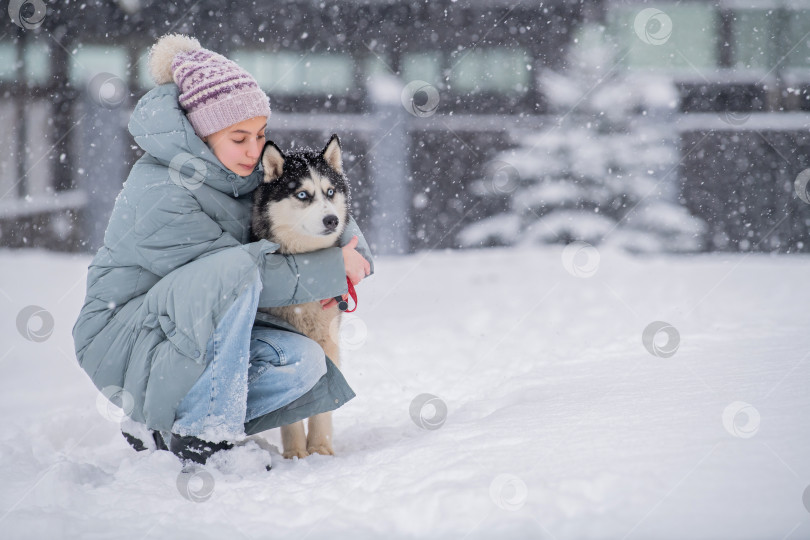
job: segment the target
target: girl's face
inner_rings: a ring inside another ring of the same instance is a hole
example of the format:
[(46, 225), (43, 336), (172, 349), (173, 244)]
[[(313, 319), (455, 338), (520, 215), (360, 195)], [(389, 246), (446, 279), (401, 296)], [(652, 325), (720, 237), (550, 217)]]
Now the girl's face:
[(254, 169), (258, 163), (265, 141), (264, 131), (267, 124), (267, 117), (259, 116), (238, 123), (203, 138), (214, 154), (227, 169), (240, 176), (248, 176)]

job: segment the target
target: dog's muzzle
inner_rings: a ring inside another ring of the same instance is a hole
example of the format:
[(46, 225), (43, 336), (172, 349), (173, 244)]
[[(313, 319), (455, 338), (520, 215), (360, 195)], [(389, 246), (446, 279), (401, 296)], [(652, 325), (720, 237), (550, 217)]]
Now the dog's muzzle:
[(329, 233), (333, 232), (337, 229), (339, 222), (339, 218), (335, 215), (329, 215), (323, 218), (323, 222), (324, 226)]

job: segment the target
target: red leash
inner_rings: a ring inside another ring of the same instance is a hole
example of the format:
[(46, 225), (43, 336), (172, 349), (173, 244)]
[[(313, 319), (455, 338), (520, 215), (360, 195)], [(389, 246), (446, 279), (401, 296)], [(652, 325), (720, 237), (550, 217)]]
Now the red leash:
[(338, 306), (339, 310), (349, 313), (354, 312), (357, 308), (358, 303), (356, 291), (350, 279), (347, 276), (348, 293), (354, 302), (354, 307), (350, 311), (348, 308), (348, 301), (344, 300), (340, 295), (333, 298), (338, 302)]
[(354, 286), (349, 278), (347, 277), (348, 290), (349, 294), (354, 302), (354, 307), (350, 310), (347, 309), (346, 312), (354, 312), (357, 308), (358, 303), (357, 296)]

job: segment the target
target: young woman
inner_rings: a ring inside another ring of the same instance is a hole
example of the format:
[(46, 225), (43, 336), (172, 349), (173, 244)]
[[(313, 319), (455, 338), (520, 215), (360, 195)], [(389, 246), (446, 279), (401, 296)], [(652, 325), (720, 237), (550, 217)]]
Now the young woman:
[(266, 241), (248, 243), (252, 194), (263, 176), (259, 162), (270, 112), (269, 101), (253, 77), (227, 58), (202, 48), (196, 39), (172, 34), (159, 39), (150, 52), (150, 70), (157, 85), (137, 103), (128, 129), (145, 153), (133, 167), (115, 203), (102, 246), (89, 266), (86, 300), (73, 329), (77, 360), (103, 394), (124, 408), (128, 418), (121, 430), (135, 449), (167, 447), (181, 458), (204, 463), (213, 452), (229, 448), (244, 436), (335, 409), (355, 395), (315, 342), (266, 317), (256, 318), (257, 307), (269, 307), (321, 300), (328, 308), (334, 297), (347, 294), (346, 277), (356, 284), (373, 271), (368, 245), (352, 220), (337, 247), (297, 256), (276, 254), (276, 245)]

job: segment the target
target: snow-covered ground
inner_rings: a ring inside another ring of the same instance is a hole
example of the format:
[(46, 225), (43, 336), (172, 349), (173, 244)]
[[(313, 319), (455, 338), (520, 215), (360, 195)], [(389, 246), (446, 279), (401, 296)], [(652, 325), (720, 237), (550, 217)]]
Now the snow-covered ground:
[[(808, 319), (810, 256), (727, 255), (635, 257), (605, 249), (577, 253), (551, 247), (418, 254), (377, 260), (378, 274), (359, 287), (360, 308), (346, 323), (344, 373), (358, 396), (335, 413), (336, 457), (314, 456), (297, 462), (281, 460), (276, 429), (194, 475), (181, 475), (181, 464), (168, 452), (136, 453), (125, 444), (112, 414), (75, 361), (70, 330), (83, 300), (88, 257), (33, 251), (0, 251), (0, 538), (245, 538), (546, 538), (797, 539), (810, 537), (810, 375)], [(53, 315), (53, 335), (36, 337), (41, 319), (34, 316), (18, 330), (18, 314), (33, 304)], [(271, 472), (260, 471), (255, 459), (261, 445), (270, 448), (275, 463)], [(679, 335), (663, 330), (643, 341), (644, 329), (656, 321), (667, 322)], [(422, 394), (435, 395), (417, 412)]]

